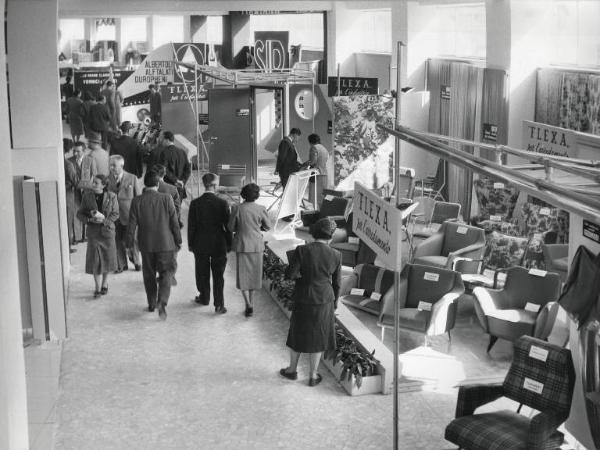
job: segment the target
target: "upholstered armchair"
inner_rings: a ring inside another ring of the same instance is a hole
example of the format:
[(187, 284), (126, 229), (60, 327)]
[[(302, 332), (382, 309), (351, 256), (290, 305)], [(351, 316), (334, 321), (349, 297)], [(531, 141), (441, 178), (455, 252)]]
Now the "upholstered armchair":
[(377, 316), (380, 314), (383, 302), (389, 301), (389, 296), (393, 296), (394, 272), (390, 270), (370, 264), (360, 264), (355, 267), (352, 274), (342, 280), (342, 285), (340, 289), (340, 301), (348, 306), (356, 308)]
[(485, 234), (483, 229), (455, 222), (445, 221), (437, 232), (417, 245), (414, 250), (413, 263), (450, 269), (452, 268), (454, 259), (457, 257), (476, 259), (481, 259), (485, 244)]
[(546, 339), (550, 333), (554, 324), (558, 310), (558, 300), (561, 284), (559, 274), (552, 273), (537, 269), (528, 269), (521, 267), (513, 267), (506, 270), (506, 280), (503, 289), (493, 289), (482, 287), (477, 287), (472, 290), (476, 300), (474, 304), (476, 314), (484, 331), (491, 336), (487, 350), (489, 352), (498, 338), (514, 341), (523, 335), (527, 335), (542, 339)]
[(477, 286), (482, 286), (492, 288), (498, 288), (503, 286), (505, 278), (505, 272), (508, 268), (522, 265), (525, 257), (528, 244), (528, 240), (526, 238), (504, 235), (494, 231), (487, 236), (482, 260), (477, 260), (469, 258), (455, 258), (453, 269), (461, 273), (463, 281), (468, 291)]
[(554, 207), (531, 203), (525, 203), (523, 206), (523, 215), (525, 218), (525, 229), (524, 234), (529, 238), (530, 242), (524, 266), (545, 269), (545, 262), (542, 247), (543, 244), (567, 244), (569, 232), (569, 212)]
[[(455, 418), (445, 429), (445, 439), (466, 450), (515, 449), (531, 450), (558, 449), (563, 443), (564, 435), (556, 429), (569, 417), (575, 380), (575, 373), (570, 350), (524, 335), (515, 342), (514, 347), (513, 361), (503, 383), (463, 385), (459, 388)], [(476, 408), (501, 398), (505, 397), (536, 411), (531, 417), (519, 414), (521, 407), (515, 412), (506, 410), (474, 414)]]
[(470, 219), (474, 225), (482, 228), (487, 232), (496, 231), (510, 235), (519, 235), (519, 227), (513, 219), (513, 214), (518, 199), (519, 193), (518, 189), (512, 185), (497, 181), (488, 177), (482, 176), (474, 182), (474, 187), (479, 209), (479, 215)]
[[(437, 335), (447, 333), (450, 340), (450, 332), (455, 326), (457, 303), (458, 297), (464, 293), (464, 286), (460, 276), (457, 272), (440, 268), (407, 263), (400, 275), (398, 302), (400, 303), (400, 315), (399, 328), (420, 332), (427, 336)], [(383, 298), (381, 310), (377, 324), (382, 328), (382, 339), (383, 341), (385, 328), (394, 328), (395, 295), (388, 295)]]
[(376, 253), (365, 244), (352, 230), (353, 213), (350, 213), (344, 227), (336, 229), (331, 242), (329, 246), (341, 252), (342, 258), (342, 264), (350, 267), (354, 267), (360, 264), (373, 264), (376, 258)]
[(296, 230), (308, 232), (311, 224), (316, 223), (319, 219), (327, 217), (335, 221), (338, 227), (345, 227), (347, 220), (346, 220), (348, 212), (351, 206), (351, 198), (337, 196), (332, 194), (328, 194), (323, 197), (319, 210), (315, 211), (301, 211), (301, 218), (303, 225)]
[(457, 221), (460, 215), (461, 205), (457, 203), (452, 203), (440, 201), (436, 201), (433, 206), (432, 212), (431, 216), (427, 219), (424, 227), (417, 228), (413, 225), (413, 232), (411, 236), (425, 239), (432, 235), (440, 228), (442, 223), (446, 221)]
[(562, 282), (565, 282), (567, 277), (569, 268), (568, 259), (568, 252), (569, 244), (543, 244), (541, 247), (546, 268), (548, 271), (558, 273)]

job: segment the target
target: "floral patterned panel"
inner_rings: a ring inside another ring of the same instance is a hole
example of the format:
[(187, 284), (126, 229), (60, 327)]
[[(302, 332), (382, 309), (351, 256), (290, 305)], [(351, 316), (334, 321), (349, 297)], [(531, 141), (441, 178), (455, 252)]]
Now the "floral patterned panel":
[(527, 250), (528, 240), (527, 238), (511, 236), (506, 235), (496, 232), (492, 232), (487, 239), (487, 243), (484, 255), (484, 268), (494, 270), (507, 268), (522, 265), (524, 256)]
[(514, 187), (487, 177), (482, 177), (474, 181), (475, 192), (478, 200), (481, 220), (486, 220), (494, 216), (498, 216), (500, 221), (506, 221), (511, 219), (517, 200), (519, 194), (518, 190)]
[(348, 97), (334, 97), (333, 101), (334, 111), (334, 173), (336, 189), (354, 189), (354, 181), (359, 181), (371, 188), (378, 188), (389, 180), (390, 166), (390, 156), (394, 149), (394, 138), (375, 126), (379, 124), (392, 128), (395, 110), (393, 98), (381, 96), (350, 96)]
[(592, 74), (567, 72), (563, 76), (562, 90), (560, 110), (560, 121), (559, 126), (565, 128), (598, 135), (600, 132), (600, 76)]
[(542, 252), (541, 245), (545, 243), (557, 243), (564, 244), (568, 243), (569, 227), (569, 216), (568, 212), (557, 208), (540, 205), (535, 205), (531, 203), (525, 203), (523, 206), (523, 214), (525, 218), (525, 232), (530, 241), (525, 263), (526, 267), (545, 269), (545, 265)]
[(523, 236), (523, 231), (519, 226), (516, 219), (510, 219), (509, 221), (483, 220), (474, 224), (478, 227), (483, 228), (486, 233), (497, 232), (506, 235), (518, 237)]

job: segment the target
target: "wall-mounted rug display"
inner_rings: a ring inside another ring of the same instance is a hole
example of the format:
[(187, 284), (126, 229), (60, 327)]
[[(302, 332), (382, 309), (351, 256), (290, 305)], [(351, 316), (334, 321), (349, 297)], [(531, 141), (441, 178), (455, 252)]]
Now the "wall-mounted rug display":
[(335, 160), (334, 172), (336, 189), (343, 190), (351, 190), (354, 186), (354, 181), (358, 181), (372, 188), (379, 188), (390, 179), (390, 156), (394, 150), (394, 138), (376, 127), (377, 123), (393, 128), (395, 109), (395, 103), (393, 98), (382, 96), (350, 96), (350, 97), (333, 97), (334, 117), (334, 138)]

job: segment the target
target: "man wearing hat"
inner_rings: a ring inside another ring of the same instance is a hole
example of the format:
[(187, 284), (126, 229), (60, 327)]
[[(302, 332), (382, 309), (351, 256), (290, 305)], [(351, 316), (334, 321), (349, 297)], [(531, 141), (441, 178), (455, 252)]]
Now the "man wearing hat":
[(341, 253), (328, 245), (336, 228), (335, 222), (326, 217), (317, 221), (311, 228), (311, 234), (316, 241), (298, 247), (288, 255), (289, 266), (285, 276), (296, 281), (293, 295), (294, 309), (291, 316), (288, 336), (286, 344), (290, 350), (290, 361), (289, 366), (280, 370), (280, 375), (291, 380), (298, 379), (297, 368), (300, 353), (308, 353), (310, 365), (309, 386), (315, 386), (321, 382), (322, 378), (317, 372), (319, 362), (324, 351), (336, 349), (334, 316), (341, 282)]

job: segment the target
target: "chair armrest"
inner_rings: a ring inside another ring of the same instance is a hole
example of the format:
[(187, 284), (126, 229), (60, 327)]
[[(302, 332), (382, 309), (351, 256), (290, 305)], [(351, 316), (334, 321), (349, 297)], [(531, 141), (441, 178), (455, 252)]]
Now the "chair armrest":
[(340, 287), (339, 294), (340, 297), (346, 295), (350, 294), (352, 288), (357, 287), (358, 283), (358, 277), (356, 273), (352, 273), (352, 274), (342, 279)]
[(481, 257), (481, 251), (486, 243), (476, 243), (454, 251), (450, 252), (448, 256), (447, 268), (451, 268), (453, 264), (454, 259), (459, 256), (461, 257), (470, 258), (476, 259)]
[(462, 257), (457, 257), (453, 259), (452, 266), (452, 270), (456, 271), (462, 274), (476, 274), (480, 273), (480, 266), (484, 259), (474, 259)]
[(442, 249), (443, 241), (444, 237), (442, 233), (436, 233), (431, 236), (423, 241), (416, 247), (413, 257), (427, 256), (436, 255), (440, 255)]
[(488, 384), (476, 384), (461, 386), (458, 393), (457, 403), (455, 415), (456, 418), (466, 416), (471, 416), (478, 407), (496, 400), (504, 395), (503, 386), (503, 382)]
[[(453, 323), (449, 325), (449, 310), (451, 305), (455, 303), (457, 299), (461, 294), (461, 292), (452, 291), (444, 295), (441, 299), (434, 303), (432, 308), (429, 325), (427, 331), (427, 335), (435, 335), (444, 333), (453, 327)], [(450, 320), (454, 322), (452, 317)]]
[(481, 287), (477, 287), (473, 289), (473, 294), (481, 307), (485, 315), (487, 315), (499, 309), (504, 309), (501, 307), (504, 302), (505, 292), (501, 289), (492, 289)]
[(528, 440), (526, 447), (527, 449), (536, 450), (541, 450), (546, 448), (546, 441), (551, 434), (568, 418), (568, 414), (561, 414), (554, 412), (540, 412), (532, 418), (529, 425)]
[(348, 233), (346, 229), (344, 228), (339, 228), (338, 226), (334, 232), (332, 238), (330, 242), (330, 244), (340, 243), (347, 242), (348, 240)]
[(335, 222), (337, 227), (345, 227), (345, 226), (347, 222), (347, 218), (343, 215), (336, 215), (332, 216), (326, 216), (326, 217)]
[(547, 302), (540, 310), (536, 319), (533, 336), (539, 339), (545, 340), (550, 334), (555, 323), (558, 312), (559, 306), (557, 302)]

